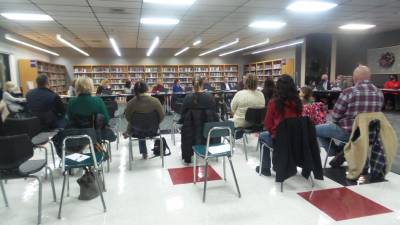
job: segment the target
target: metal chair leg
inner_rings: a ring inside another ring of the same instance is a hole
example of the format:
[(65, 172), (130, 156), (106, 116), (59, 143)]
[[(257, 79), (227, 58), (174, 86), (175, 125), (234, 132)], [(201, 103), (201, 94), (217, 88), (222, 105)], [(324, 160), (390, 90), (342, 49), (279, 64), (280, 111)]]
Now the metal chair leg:
[(55, 155), (54, 153), (55, 149), (53, 141), (52, 142), (50, 138), (49, 142), (51, 149), (52, 158), (53, 162), (53, 166), (54, 170), (56, 168)]
[(331, 139), (328, 149), (328, 150), (326, 154), (327, 154), (325, 160), (324, 165), (324, 169), (326, 169), (326, 167), (329, 155), (331, 150), (331, 146), (333, 141), (333, 139)]
[(63, 201), (65, 188), (67, 176), (68, 176), (68, 172), (66, 170), (63, 175), (64, 175), (63, 182), (62, 190), (60, 198), (60, 203), (58, 215), (58, 219), (62, 219), (61, 218), (62, 205)]
[(106, 142), (107, 147), (106, 150), (107, 148), (107, 153), (109, 158), (107, 160), (107, 172), (110, 172), (110, 164), (112, 161), (111, 153), (111, 149), (110, 142)]
[(260, 163), (259, 172), (259, 176), (261, 176), (262, 166), (263, 162), (264, 148), (265, 145), (263, 144), (261, 144), (260, 148), (261, 146), (260, 153)]
[(163, 144), (164, 145), (162, 136), (160, 134), (160, 154), (162, 162), (162, 168), (164, 168), (164, 148)]
[(283, 192), (283, 182), (281, 182), (281, 192)]
[(2, 179), (1, 181), (0, 179), (0, 186), (2, 193), (5, 203), (5, 206), (8, 207), (9, 207), (8, 201), (5, 190), (3, 183)]
[(97, 183), (98, 189), (99, 190), (102, 203), (104, 211), (105, 212), (107, 211), (104, 199), (103, 194), (100, 183), (98, 175), (98, 173), (96, 170), (94, 173), (95, 179)]
[(67, 197), (70, 197), (70, 188), (69, 175), (67, 177)]
[(237, 179), (233, 165), (231, 158), (232, 157), (228, 157), (229, 162), (230, 164), (234, 179), (236, 187), (238, 193), (238, 197), (241, 198), (241, 194), (238, 183)]
[(223, 158), (223, 170), (224, 180), (226, 181), (227, 180), (226, 177), (226, 161), (224, 156)]
[(38, 225), (39, 225), (43, 222), (41, 221), (42, 215), (42, 183), (39, 177), (31, 175), (29, 177), (37, 179), (38, 181), (39, 188), (38, 189)]
[(246, 161), (248, 161), (247, 146), (246, 142), (247, 138), (247, 136), (245, 132), (243, 135), (243, 142), (245, 157)]
[(311, 175), (310, 176), (311, 187), (314, 188), (314, 181)]
[(52, 171), (50, 167), (46, 166), (45, 169), (49, 171), (51, 185), (53, 194), (53, 199), (55, 203), (57, 200), (55, 188), (54, 181), (54, 179)]
[(195, 152), (194, 156), (194, 160), (193, 173), (193, 183), (196, 184), (197, 178), (197, 156)]
[(205, 202), (206, 196), (207, 183), (208, 177), (208, 161), (206, 158), (205, 162), (204, 171), (205, 169), (204, 174), (204, 181), (203, 196), (203, 203)]
[(129, 169), (130, 171), (132, 168), (132, 160), (131, 162), (132, 158), (132, 139), (133, 138), (129, 137), (128, 152)]

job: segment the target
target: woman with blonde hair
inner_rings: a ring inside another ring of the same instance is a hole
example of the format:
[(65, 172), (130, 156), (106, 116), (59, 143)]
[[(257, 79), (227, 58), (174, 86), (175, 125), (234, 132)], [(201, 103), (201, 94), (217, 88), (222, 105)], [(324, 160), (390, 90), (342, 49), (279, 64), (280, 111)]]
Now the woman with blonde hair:
[(3, 95), (3, 100), (6, 104), (11, 113), (16, 113), (20, 112), (24, 110), (24, 108), (21, 104), (25, 102), (27, 101), (25, 100), (27, 99), (23, 98), (14, 97), (13, 94), (16, 94), (17, 87), (16, 86), (13, 82), (9, 81), (8, 81), (4, 84)]
[(96, 95), (111, 95), (112, 93), (112, 91), (110, 85), (110, 81), (107, 79), (105, 79), (101, 81), (101, 85), (97, 88), (96, 93)]

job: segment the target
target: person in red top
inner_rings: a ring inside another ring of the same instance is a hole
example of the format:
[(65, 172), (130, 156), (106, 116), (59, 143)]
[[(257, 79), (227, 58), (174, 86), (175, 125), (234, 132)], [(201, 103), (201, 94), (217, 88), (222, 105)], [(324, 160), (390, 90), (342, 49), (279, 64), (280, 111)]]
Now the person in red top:
[[(302, 116), (302, 103), (299, 97), (297, 89), (295, 84), (293, 80), (290, 75), (282, 75), (277, 82), (276, 87), (276, 91), (273, 97), (269, 102), (267, 106), (267, 111), (264, 122), (264, 127), (267, 131), (260, 133), (259, 141), (266, 143), (269, 147), (273, 147), (273, 141), (275, 137), (277, 128), (280, 123), (285, 119), (289, 118), (300, 117)], [(271, 176), (271, 172), (270, 170), (271, 166), (270, 149), (265, 147), (264, 150), (261, 173), (266, 176)], [(257, 166), (256, 171), (258, 173), (261, 167)]]
[[(384, 107), (389, 109), (393, 107), (395, 107), (396, 98), (397, 94), (395, 93), (385, 92), (384, 90)], [(396, 75), (391, 75), (390, 78), (390, 80), (385, 82), (384, 85), (384, 89), (400, 89), (400, 83), (398, 80), (398, 76)], [(391, 103), (391, 105), (388, 105), (389, 100)]]

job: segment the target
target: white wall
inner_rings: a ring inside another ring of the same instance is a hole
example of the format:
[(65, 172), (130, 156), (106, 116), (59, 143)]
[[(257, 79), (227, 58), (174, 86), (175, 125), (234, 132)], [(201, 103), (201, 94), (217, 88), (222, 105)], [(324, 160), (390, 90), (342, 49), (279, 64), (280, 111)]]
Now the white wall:
[[(49, 62), (52, 60), (48, 54), (22, 46), (9, 41), (4, 38), (4, 35), (8, 32), (0, 28), (0, 52), (10, 54), (10, 73), (12, 81), (19, 85), (19, 81), (18, 60), (21, 59), (35, 59)], [(34, 42), (30, 40), (27, 40), (11, 33), (13, 37), (17, 37), (20, 40), (25, 41), (32, 44), (39, 45)]]

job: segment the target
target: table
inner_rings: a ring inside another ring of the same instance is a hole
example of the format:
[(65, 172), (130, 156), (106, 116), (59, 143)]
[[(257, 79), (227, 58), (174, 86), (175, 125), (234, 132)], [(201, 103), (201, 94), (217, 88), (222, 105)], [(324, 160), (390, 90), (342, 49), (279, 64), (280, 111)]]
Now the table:
[(322, 102), (328, 105), (328, 109), (333, 109), (334, 105), (334, 104), (339, 97), (342, 91), (340, 90), (315, 90), (313, 91), (313, 95), (314, 97), (316, 102)]

